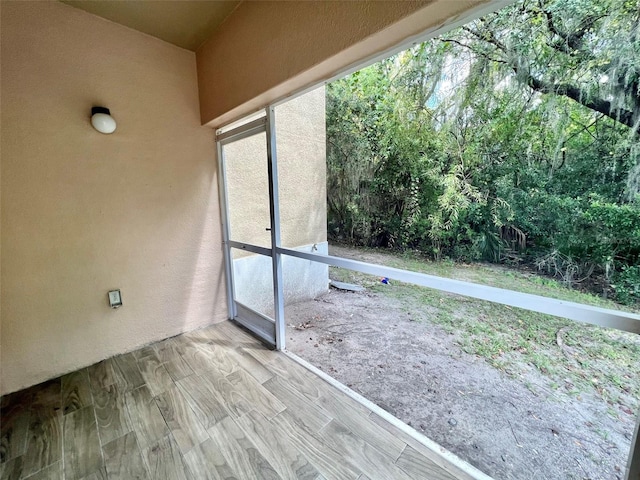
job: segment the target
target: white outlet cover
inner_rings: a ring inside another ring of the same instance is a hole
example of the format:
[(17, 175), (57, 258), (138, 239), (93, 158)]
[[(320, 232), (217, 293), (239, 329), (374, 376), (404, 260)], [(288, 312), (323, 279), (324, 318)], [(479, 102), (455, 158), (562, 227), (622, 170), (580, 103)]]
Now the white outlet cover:
[(122, 306), (122, 300), (120, 290), (113, 290), (108, 292), (108, 294), (109, 304), (111, 308), (117, 308), (121, 306)]

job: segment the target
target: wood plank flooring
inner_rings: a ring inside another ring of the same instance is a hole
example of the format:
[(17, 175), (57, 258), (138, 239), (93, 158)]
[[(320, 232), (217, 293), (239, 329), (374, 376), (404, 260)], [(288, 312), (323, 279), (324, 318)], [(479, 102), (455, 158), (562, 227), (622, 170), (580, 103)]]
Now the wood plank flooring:
[(270, 351), (237, 326), (227, 322), (165, 340), (133, 352), (121, 355), (0, 399), (0, 480), (98, 480), (298, 479), (364, 479), (450, 480), (470, 478), (449, 462), (282, 353)]

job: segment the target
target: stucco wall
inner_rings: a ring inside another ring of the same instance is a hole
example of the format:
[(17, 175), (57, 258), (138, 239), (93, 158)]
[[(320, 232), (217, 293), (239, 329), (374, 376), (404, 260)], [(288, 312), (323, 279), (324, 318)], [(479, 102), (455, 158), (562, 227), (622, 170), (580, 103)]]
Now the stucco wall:
[(248, 113), (296, 91), (317, 83), (395, 46), (413, 36), (434, 30), (458, 17), (482, 6), (488, 0), (334, 1), (313, 1), (283, 2), (272, 1), (243, 2), (224, 23), (197, 51), (198, 74), (202, 122), (218, 126)]
[[(155, 340), (226, 318), (214, 142), (211, 129), (200, 126), (195, 54), (57, 2), (2, 2), (1, 26), (2, 107), (1, 238), (1, 393), (10, 392)], [(114, 135), (99, 135), (88, 122), (92, 104), (107, 105), (119, 125)], [(106, 291), (121, 287), (124, 306), (117, 310), (108, 309)]]
[(281, 228), (282, 243), (284, 247), (294, 248), (309, 244), (320, 243), (327, 241), (326, 190), (326, 134), (325, 89), (323, 86), (280, 105), (275, 108), (275, 123), (277, 142)]
[(237, 241), (270, 248), (270, 232), (266, 230), (270, 226), (269, 197), (267, 169), (266, 133), (261, 133), (223, 146), (225, 161), (227, 189), (227, 198), (231, 239)]
[[(275, 107), (275, 128), (277, 140), (277, 158), (279, 178), (280, 211), (282, 244), (286, 247), (294, 247), (326, 241), (326, 152), (325, 87), (321, 87)], [(226, 164), (230, 227), (231, 239), (270, 248), (270, 233), (265, 229), (270, 226), (267, 166), (266, 134), (259, 134), (223, 146)]]

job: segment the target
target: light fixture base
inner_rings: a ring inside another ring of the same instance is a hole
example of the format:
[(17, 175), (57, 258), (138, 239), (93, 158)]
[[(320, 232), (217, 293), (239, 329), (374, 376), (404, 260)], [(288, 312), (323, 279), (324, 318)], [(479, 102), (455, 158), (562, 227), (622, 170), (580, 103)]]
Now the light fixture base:
[(91, 114), (92, 116), (99, 113), (110, 115), (110, 111), (108, 108), (99, 106), (93, 106), (91, 110)]

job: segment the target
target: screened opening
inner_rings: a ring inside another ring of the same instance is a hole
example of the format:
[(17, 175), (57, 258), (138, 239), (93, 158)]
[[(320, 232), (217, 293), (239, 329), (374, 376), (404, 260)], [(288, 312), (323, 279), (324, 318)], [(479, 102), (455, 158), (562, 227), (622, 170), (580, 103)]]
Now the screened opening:
[(628, 2), (547, 2), (519, 2), (270, 109), (267, 116), (275, 138), (273, 157), (278, 224), (270, 254), (282, 277), (276, 291), (275, 323), (281, 327), (281, 346), (308, 361), (487, 474), (499, 478), (613, 478), (624, 475), (639, 408), (640, 389), (637, 358), (640, 353), (639, 302), (640, 236), (638, 106), (633, 81), (638, 62), (628, 39), (638, 13)]

